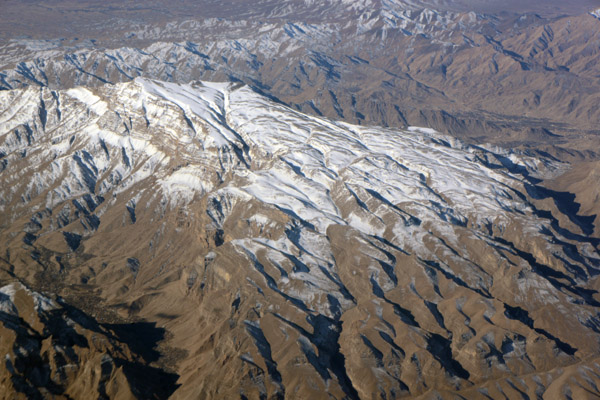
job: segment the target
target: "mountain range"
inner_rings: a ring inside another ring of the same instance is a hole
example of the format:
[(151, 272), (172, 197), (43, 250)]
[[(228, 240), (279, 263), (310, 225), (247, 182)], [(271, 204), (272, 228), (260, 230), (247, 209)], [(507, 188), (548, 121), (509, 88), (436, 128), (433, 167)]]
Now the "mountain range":
[(241, 1), (152, 1), (142, 4), (6, 0), (0, 17), (0, 347), (6, 355), (0, 374), (0, 398), (106, 399), (283, 398), (389, 399), (592, 398), (600, 396), (599, 232), (598, 75), (600, 5), (593, 1), (502, 4), (483, 0)]
[(177, 354), (169, 372), (179, 375), (173, 398), (214, 397), (312, 397), (327, 393), (336, 398), (392, 397), (448, 394), (553, 393), (594, 389), (593, 378), (569, 371), (594, 369), (598, 334), (598, 301), (595, 286), (600, 265), (599, 240), (592, 238), (593, 220), (577, 215), (573, 200), (539, 185), (541, 179), (560, 176), (567, 164), (492, 147), (469, 145), (426, 128), (391, 129), (359, 126), (303, 114), (237, 83), (175, 84), (138, 78), (128, 83), (57, 91), (32, 87), (1, 92), (1, 232), (3, 275), (28, 282), (34, 289), (67, 299), (102, 324), (135, 324), (142, 321), (168, 332), (164, 354)]

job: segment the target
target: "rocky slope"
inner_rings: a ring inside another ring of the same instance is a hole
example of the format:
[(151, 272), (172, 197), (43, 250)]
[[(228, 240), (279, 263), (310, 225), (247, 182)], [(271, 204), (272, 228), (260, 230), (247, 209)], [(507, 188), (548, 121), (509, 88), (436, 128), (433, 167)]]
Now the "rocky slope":
[[(60, 399), (83, 398), (116, 399), (139, 398), (164, 398), (175, 389), (174, 375), (149, 366), (143, 358), (147, 353), (138, 354), (119, 335), (120, 325), (100, 324), (94, 319), (62, 301), (49, 298), (31, 290), (19, 283), (11, 283), (0, 288), (0, 346), (5, 356), (3, 366), (0, 370), (1, 399), (40, 399), (45, 398)], [(10, 279), (3, 271), (1, 277)]]
[(600, 215), (600, 187), (598, 183), (600, 179), (600, 162), (595, 161), (593, 162), (583, 162), (572, 165), (569, 171), (554, 179), (545, 182), (545, 186), (553, 190), (560, 191), (573, 197), (578, 206), (577, 212), (588, 217), (588, 219), (594, 223), (594, 231), (596, 238), (600, 232), (600, 222), (597, 216)]
[[(177, 398), (312, 398), (489, 397), (598, 395), (599, 316), (598, 275), (600, 265), (599, 240), (592, 238), (593, 220), (579, 215), (573, 199), (539, 185), (540, 179), (558, 177), (568, 165), (488, 146), (473, 146), (423, 127), (400, 130), (353, 125), (301, 113), (239, 84), (197, 83), (185, 85), (138, 78), (128, 83), (62, 90), (34, 87), (0, 92), (0, 261), (4, 273), (44, 292), (59, 296), (105, 324), (110, 319), (165, 329), (162, 342), (155, 349), (152, 330), (128, 328), (128, 344), (162, 353), (152, 368), (171, 368), (178, 374), (176, 391), (156, 395)], [(94, 362), (97, 349), (90, 346), (79, 359)], [(147, 398), (132, 391), (123, 395)]]

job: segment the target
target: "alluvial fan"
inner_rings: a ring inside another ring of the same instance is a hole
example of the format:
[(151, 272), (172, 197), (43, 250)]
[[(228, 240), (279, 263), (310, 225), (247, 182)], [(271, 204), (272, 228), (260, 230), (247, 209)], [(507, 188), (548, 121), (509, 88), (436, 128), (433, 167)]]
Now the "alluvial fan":
[[(0, 91), (0, 262), (3, 280), (19, 279), (40, 291), (63, 296), (66, 302), (96, 316), (105, 325), (110, 317), (129, 333), (130, 342), (162, 355), (145, 361), (178, 374), (177, 385), (155, 397), (192, 398), (316, 398), (486, 397), (600, 395), (600, 331), (598, 277), (600, 269), (599, 240), (592, 238), (593, 219), (577, 216), (572, 197), (540, 187), (540, 179), (561, 175), (566, 165), (492, 147), (467, 145), (423, 127), (400, 130), (358, 126), (303, 114), (238, 84), (198, 82), (187, 86), (138, 78), (129, 83), (55, 91), (43, 87)], [(158, 346), (144, 324), (165, 330)], [(68, 346), (87, 352), (79, 342)], [(131, 390), (122, 396), (143, 396)]]

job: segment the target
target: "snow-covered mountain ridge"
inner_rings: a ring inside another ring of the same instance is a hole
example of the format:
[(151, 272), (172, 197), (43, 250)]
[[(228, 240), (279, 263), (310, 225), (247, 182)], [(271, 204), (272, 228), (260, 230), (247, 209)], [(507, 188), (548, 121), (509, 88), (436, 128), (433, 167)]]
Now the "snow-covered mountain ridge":
[[(595, 147), (598, 112), (595, 83), (598, 54), (588, 33), (597, 30), (598, 20), (590, 14), (545, 18), (535, 14), (493, 14), (453, 11), (427, 6), (422, 2), (376, 1), (357, 8), (334, 1), (310, 5), (299, 2), (266, 2), (246, 13), (241, 11), (215, 15), (207, 10), (181, 18), (150, 23), (121, 22), (101, 27), (110, 34), (34, 38), (14, 37), (0, 43), (0, 90), (44, 85), (55, 90), (129, 81), (139, 76), (183, 84), (198, 79), (214, 81), (240, 81), (277, 98), (305, 113), (343, 120), (350, 123), (396, 127), (429, 126), (457, 137), (517, 146), (528, 145), (555, 155), (575, 157), (596, 156), (588, 150)], [(248, 10), (249, 3), (238, 6)]]
[(391, 129), (359, 126), (303, 114), (237, 83), (176, 84), (138, 78), (128, 83), (54, 91), (45, 87), (0, 91), (0, 238), (3, 269), (33, 284), (48, 284), (59, 293), (65, 289), (87, 291), (124, 316), (138, 316), (161, 325), (171, 334), (170, 346), (185, 350), (177, 366), (180, 386), (173, 396), (257, 395), (285, 396), (291, 392), (313, 397), (327, 392), (337, 398), (361, 398), (378, 391), (388, 396), (486, 392), (550, 390), (553, 378), (566, 377), (561, 391), (591, 384), (569, 368), (563, 373), (553, 368), (581, 365), (598, 354), (599, 317), (596, 285), (600, 261), (598, 241), (587, 237), (591, 222), (574, 214), (572, 200), (537, 185), (538, 178), (559, 175), (565, 165), (492, 147), (471, 146), (426, 128)]

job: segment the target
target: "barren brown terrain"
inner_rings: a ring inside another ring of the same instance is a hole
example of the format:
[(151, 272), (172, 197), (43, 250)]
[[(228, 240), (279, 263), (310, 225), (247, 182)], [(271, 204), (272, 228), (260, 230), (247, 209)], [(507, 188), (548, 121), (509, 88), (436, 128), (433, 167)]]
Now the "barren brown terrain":
[(0, 349), (7, 355), (0, 369), (0, 398), (79, 399), (284, 399), (503, 399), (507, 398), (580, 399), (600, 397), (600, 227), (599, 223), (600, 15), (596, 1), (554, 2), (424, 1), (250, 1), (48, 2), (3, 0), (0, 15)]

